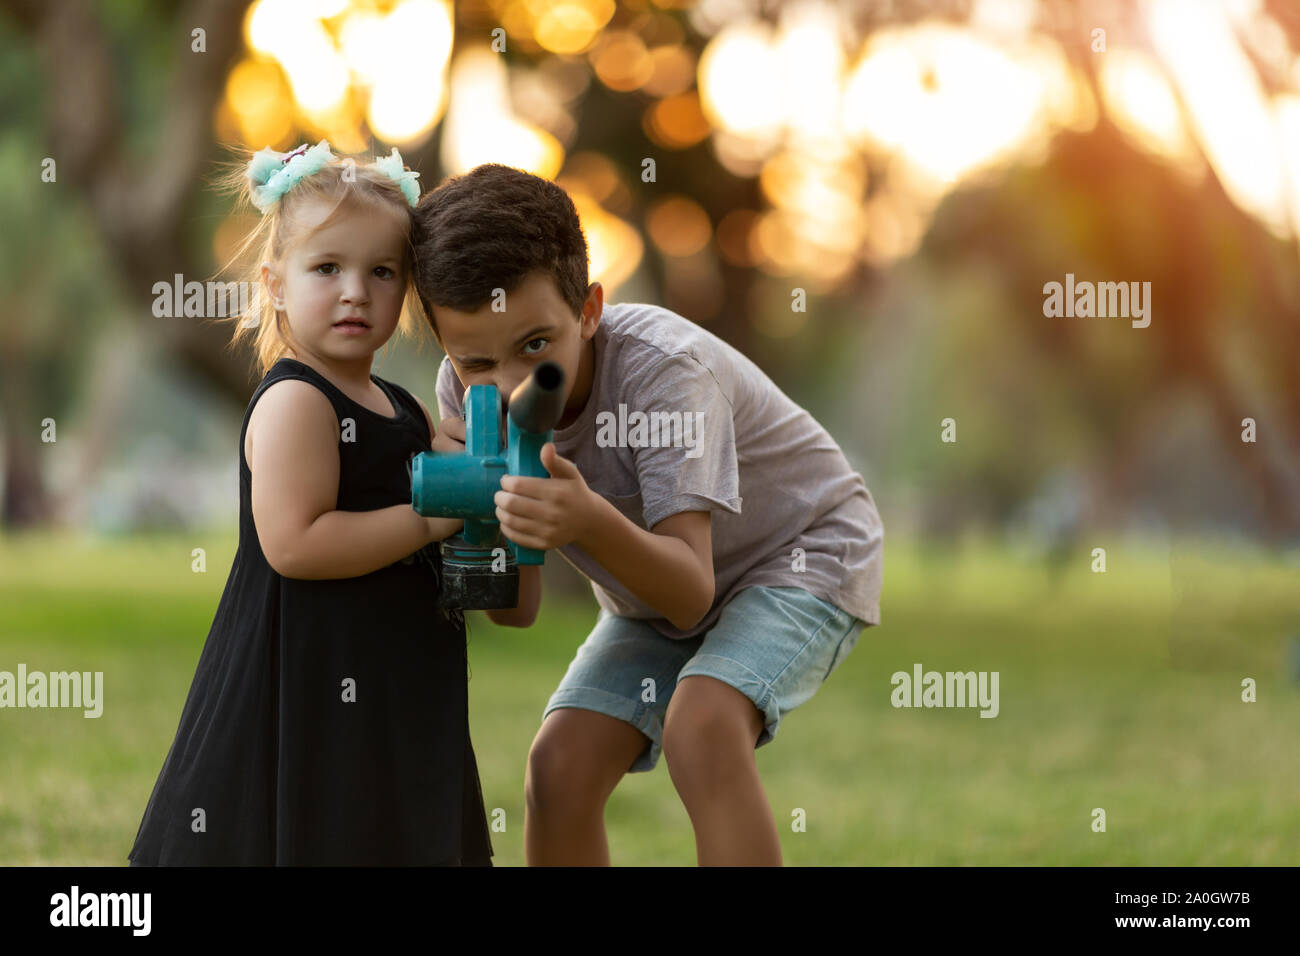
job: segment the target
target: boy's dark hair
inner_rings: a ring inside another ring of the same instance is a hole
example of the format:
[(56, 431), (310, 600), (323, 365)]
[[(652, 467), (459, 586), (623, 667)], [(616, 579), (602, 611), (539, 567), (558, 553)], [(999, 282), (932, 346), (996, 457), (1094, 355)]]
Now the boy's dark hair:
[(551, 181), (502, 164), (482, 164), (463, 175), (450, 178), (421, 199), (414, 213), (415, 282), (428, 322), (437, 336), (431, 304), (472, 313), (490, 301), (496, 288), (513, 291), (529, 273), (539, 270), (548, 273), (575, 317), (581, 312), (588, 286), (588, 250), (576, 209), (566, 192)]

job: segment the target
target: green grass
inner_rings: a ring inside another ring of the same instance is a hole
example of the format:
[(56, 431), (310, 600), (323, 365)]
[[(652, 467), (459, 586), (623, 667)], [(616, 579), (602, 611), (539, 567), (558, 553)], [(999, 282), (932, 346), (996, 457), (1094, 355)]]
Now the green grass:
[[(1280, 557), (1205, 543), (1180, 544), (1169, 554), (1111, 543), (1106, 574), (1090, 574), (1087, 550), (1057, 577), (1039, 559), (983, 541), (952, 549), (914, 548), (891, 538), (886, 551), (884, 625), (865, 631), (856, 648), (813, 700), (784, 719), (778, 737), (756, 754), (788, 864), (1294, 865), (1300, 862), (1300, 686), (1288, 676), (1287, 642), (1300, 636), (1300, 567)], [(0, 670), (99, 670), (105, 673), (105, 710), (97, 721), (70, 710), (0, 710), (0, 864), (123, 865), (174, 730), (235, 549), (233, 532), (86, 543), (63, 536), (0, 540)], [(476, 614), (471, 628), (471, 726), (488, 809), (502, 808), (507, 829), (493, 834), (497, 865), (523, 864), (523, 767), (544, 706), (595, 616), (595, 604), (550, 602), (532, 630), (500, 629)], [(662, 761), (653, 773), (625, 776), (606, 808), (614, 864), (694, 864), (691, 824)], [(894, 709), (889, 675), (919, 662), (928, 670), (999, 671), (1000, 715), (982, 720), (975, 709)], [(190, 571), (194, 547), (206, 548), (207, 574)], [(1257, 703), (1241, 702), (1242, 678), (1257, 681)], [(1107, 832), (1090, 829), (1094, 806), (1107, 811)], [(796, 807), (806, 815), (806, 833), (791, 830)]]

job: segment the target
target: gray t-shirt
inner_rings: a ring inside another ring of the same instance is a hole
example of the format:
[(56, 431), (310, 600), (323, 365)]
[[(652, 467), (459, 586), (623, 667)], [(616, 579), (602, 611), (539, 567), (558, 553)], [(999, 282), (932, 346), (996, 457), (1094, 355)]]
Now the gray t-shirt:
[[(831, 436), (808, 412), (793, 402), (745, 355), (704, 329), (663, 307), (641, 304), (606, 304), (595, 334), (592, 389), (586, 405), (575, 423), (554, 433), (557, 452), (575, 463), (585, 482), (632, 522), (647, 530), (676, 512), (710, 510), (716, 597), (708, 614), (689, 632), (678, 629), (634, 595), (575, 544), (558, 550), (591, 581), (598, 604), (613, 614), (647, 620), (668, 638), (688, 638), (707, 631), (736, 592), (751, 586), (798, 587), (824, 599), (870, 624), (879, 624), (883, 530), (872, 496)], [(464, 389), (447, 358), (439, 369), (436, 392), (442, 418), (460, 416)]]

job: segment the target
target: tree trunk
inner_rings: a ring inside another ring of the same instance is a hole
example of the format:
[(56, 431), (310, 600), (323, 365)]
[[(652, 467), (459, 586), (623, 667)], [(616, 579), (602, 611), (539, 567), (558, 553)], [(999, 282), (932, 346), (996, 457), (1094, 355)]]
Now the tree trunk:
[(11, 346), (0, 351), (0, 400), (5, 410), (4, 435), (4, 484), (3, 501), (0, 507), (0, 529), (17, 530), (37, 527), (47, 523), (51, 513), (50, 500), (45, 488), (40, 460), (42, 449), (40, 421), (33, 418), (28, 389), (28, 374), (21, 351)]

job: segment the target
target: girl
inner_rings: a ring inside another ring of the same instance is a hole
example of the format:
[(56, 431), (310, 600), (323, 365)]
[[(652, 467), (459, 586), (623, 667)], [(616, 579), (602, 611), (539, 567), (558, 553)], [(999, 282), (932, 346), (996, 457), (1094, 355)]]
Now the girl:
[(132, 865), (226, 865), (415, 864), (490, 865), (492, 851), (468, 726), (464, 617), (438, 608), (438, 541), (460, 530), (461, 521), (422, 517), (410, 507), (410, 458), (431, 448), (434, 426), (424, 404), (396, 384), (370, 374), (372, 357), (396, 330), (411, 292), (411, 211), (419, 190), (397, 151), (367, 167), (335, 159), (324, 142), (282, 155), (263, 149), (248, 163), (245, 190), (264, 216), (244, 248), (261, 246), (259, 320), (241, 323), (233, 340), (252, 337), (264, 377), (249, 402), (240, 438), (240, 525), (238, 549), (171, 746), (150, 798), (129, 858)]

